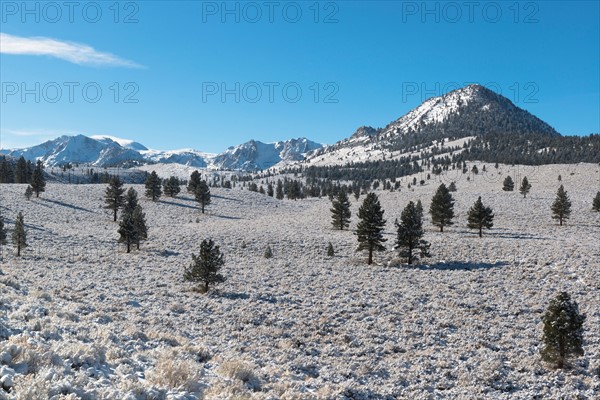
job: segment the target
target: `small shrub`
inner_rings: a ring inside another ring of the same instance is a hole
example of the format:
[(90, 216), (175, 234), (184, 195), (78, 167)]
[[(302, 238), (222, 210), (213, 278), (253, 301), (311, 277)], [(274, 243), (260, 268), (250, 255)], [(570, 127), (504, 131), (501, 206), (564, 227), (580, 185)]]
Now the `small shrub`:
[(267, 246), (264, 253), (264, 257), (268, 259), (272, 258), (273, 257), (273, 253), (271, 248), (270, 245), (267, 245)]

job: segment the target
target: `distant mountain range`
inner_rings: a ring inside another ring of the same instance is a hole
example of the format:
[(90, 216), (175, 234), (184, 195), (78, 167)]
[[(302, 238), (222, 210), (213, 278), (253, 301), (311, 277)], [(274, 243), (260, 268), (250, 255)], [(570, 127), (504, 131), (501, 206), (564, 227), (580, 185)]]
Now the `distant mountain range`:
[(27, 149), (1, 150), (0, 154), (32, 160), (41, 159), (48, 167), (68, 163), (84, 163), (96, 166), (133, 166), (156, 163), (174, 163), (199, 168), (252, 171), (268, 169), (274, 166), (282, 167), (299, 165), (312, 166), (343, 166), (359, 163), (389, 160), (412, 160), (433, 157), (472, 159), (496, 162), (533, 164), (563, 162), (600, 162), (600, 140), (598, 134), (587, 137), (562, 136), (550, 125), (514, 104), (508, 99), (480, 85), (470, 85), (438, 97), (430, 98), (411, 111), (381, 128), (362, 126), (347, 138), (332, 145), (324, 146), (304, 138), (268, 143), (252, 140), (240, 145), (231, 147), (219, 154), (212, 154), (190, 149), (166, 151), (152, 150), (134, 141), (107, 136), (63, 136)]
[(160, 150), (152, 150), (137, 142), (110, 136), (91, 136), (77, 135), (75, 136), (63, 136), (32, 147), (21, 149), (1, 150), (0, 154), (16, 158), (23, 156), (27, 160), (42, 160), (46, 166), (58, 166), (69, 163), (87, 164), (100, 167), (109, 166), (133, 166), (151, 163), (175, 163), (193, 167), (250, 171), (266, 169), (282, 162), (291, 162), (303, 159), (305, 154), (323, 146), (304, 138), (268, 143), (252, 140), (240, 145), (228, 148), (225, 152), (218, 154), (213, 154), (190, 149), (164, 151)]

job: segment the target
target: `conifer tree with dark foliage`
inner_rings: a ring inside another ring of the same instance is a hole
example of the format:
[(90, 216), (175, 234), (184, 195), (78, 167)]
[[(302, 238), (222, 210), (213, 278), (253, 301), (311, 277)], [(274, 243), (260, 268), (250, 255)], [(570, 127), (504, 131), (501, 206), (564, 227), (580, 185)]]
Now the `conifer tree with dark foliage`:
[(12, 241), (14, 245), (17, 249), (17, 256), (20, 258), (22, 249), (28, 246), (24, 221), (24, 217), (22, 213), (23, 212), (19, 212), (15, 221), (15, 227), (12, 234)]
[(472, 229), (478, 229), (479, 233), (479, 237), (482, 237), (482, 232), (483, 228), (489, 229), (493, 227), (493, 221), (494, 215), (492, 209), (483, 205), (481, 198), (481, 195), (475, 203), (470, 209), (468, 213), (468, 227)]
[(187, 191), (190, 193), (195, 193), (197, 187), (201, 180), (201, 176), (198, 170), (191, 172), (189, 183), (188, 181)]
[(508, 176), (504, 179), (503, 184), (503, 191), (513, 191), (514, 189), (514, 182), (510, 176)]
[(197, 184), (195, 194), (195, 200), (200, 204), (202, 214), (204, 215), (205, 207), (211, 203), (211, 195), (210, 190), (204, 179)]
[(146, 223), (145, 214), (142, 209), (141, 205), (137, 205), (134, 209), (132, 213), (133, 221), (135, 228), (135, 242), (137, 250), (139, 250), (141, 241), (147, 240), (148, 236), (148, 228)]
[(25, 192), (24, 194), (27, 200), (30, 200), (33, 194), (33, 190), (30, 184), (26, 188)]
[(153, 201), (157, 201), (161, 196), (162, 192), (161, 187), (161, 181), (156, 172), (152, 171), (150, 175), (147, 178), (145, 184), (145, 196)]
[(565, 220), (569, 219), (571, 212), (571, 202), (566, 191), (564, 189), (563, 185), (560, 185), (559, 190), (558, 188), (556, 198), (551, 207), (553, 219), (558, 219), (561, 227)]
[(123, 213), (121, 220), (119, 224), (118, 232), (120, 236), (118, 240), (119, 243), (124, 243), (127, 247), (127, 253), (130, 253), (131, 247), (132, 244), (136, 243), (138, 239), (137, 234), (137, 230), (134, 218), (132, 213)]
[[(422, 239), (424, 232), (422, 225), (422, 217), (416, 208), (416, 205), (411, 201), (402, 212), (400, 222), (395, 221), (395, 225), (397, 229), (397, 236), (395, 249), (399, 249), (401, 257), (406, 257), (408, 264), (412, 264), (415, 257), (430, 257), (429, 251), (430, 245), (427, 241)], [(419, 254), (415, 254), (417, 250)]]
[(599, 190), (593, 200), (592, 205), (592, 209), (597, 212), (600, 212), (600, 192)]
[(163, 183), (163, 191), (167, 197), (176, 197), (180, 192), (180, 183), (178, 178), (174, 176), (172, 176), (169, 178), (164, 180)]
[(416, 207), (415, 205), (416, 210), (422, 220), (424, 213), (424, 211), (421, 200), (419, 200), (421, 199), (417, 200)]
[(275, 195), (277, 200), (283, 200), (284, 196), (283, 185), (281, 180), (278, 180), (277, 182), (276, 189), (276, 193)]
[(359, 221), (357, 227), (356, 235), (359, 243), (357, 251), (368, 250), (368, 265), (372, 264), (373, 260), (373, 252), (385, 250), (383, 243), (388, 240), (383, 237), (383, 232), (386, 221), (383, 218), (384, 211), (381, 206), (376, 193), (369, 193), (365, 198), (358, 212)]
[(203, 240), (200, 246), (200, 252), (198, 255), (192, 254), (192, 264), (184, 269), (184, 280), (203, 284), (202, 290), (205, 294), (209, 289), (209, 285), (219, 283), (225, 282), (224, 276), (220, 274), (221, 267), (225, 264), (223, 255), (220, 250), (219, 246), (215, 245), (212, 239), (207, 240)]
[(521, 185), (519, 189), (520, 193), (523, 195), (524, 199), (529, 192), (531, 188), (532, 187), (527, 178), (528, 177), (524, 177), (522, 181)]
[(457, 190), (456, 184), (453, 180), (453, 183), (452, 181), (448, 187), (448, 191), (451, 192), (456, 192)]
[(273, 186), (271, 182), (269, 182), (267, 186), (267, 192), (266, 192), (268, 196), (273, 197), (274, 195), (274, 191)]
[(45, 191), (46, 182), (43, 173), (43, 166), (42, 162), (38, 160), (32, 176), (30, 185), (38, 198), (39, 194)]
[(581, 356), (585, 353), (582, 346), (583, 342), (583, 324), (586, 317), (584, 314), (580, 314), (577, 302), (571, 300), (570, 294), (564, 292), (560, 292), (557, 297), (551, 300), (547, 309), (542, 319), (543, 323), (543, 347), (540, 351), (543, 360), (554, 365), (557, 368), (561, 369), (567, 366), (568, 359), (574, 356)]
[(4, 223), (4, 219), (2, 215), (0, 213), (0, 256), (2, 253), (2, 249), (1, 251), (2, 246), (6, 245), (7, 243), (7, 234)]
[(28, 178), (27, 163), (24, 157), (22, 155), (18, 160), (16, 164), (15, 171), (15, 183), (28, 183)]
[(105, 195), (105, 208), (113, 211), (113, 221), (116, 222), (118, 210), (123, 207), (124, 203), (124, 195), (125, 190), (123, 187), (123, 183), (118, 176), (115, 176), (110, 179), (109, 184), (106, 190)]
[(343, 190), (339, 190), (336, 198), (332, 200), (332, 207), (330, 210), (332, 213), (332, 225), (337, 229), (342, 230), (350, 225), (350, 220), (351, 214), (350, 207), (350, 203), (348, 197), (347, 192)]
[(440, 228), (440, 232), (443, 232), (444, 226), (449, 226), (453, 224), (452, 220), (454, 217), (454, 200), (446, 186), (442, 183), (438, 188), (432, 199), (430, 206), (430, 211), (432, 222), (432, 224)]
[(330, 257), (334, 257), (335, 254), (334, 249), (334, 248), (331, 242), (328, 243), (327, 252), (327, 256)]
[(123, 208), (123, 213), (133, 213), (133, 212), (138, 205), (139, 203), (137, 191), (133, 188), (129, 188), (126, 193), (124, 197)]
[(273, 252), (269, 244), (268, 244), (266, 248), (264, 253), (264, 257), (267, 259), (269, 259), (273, 257)]

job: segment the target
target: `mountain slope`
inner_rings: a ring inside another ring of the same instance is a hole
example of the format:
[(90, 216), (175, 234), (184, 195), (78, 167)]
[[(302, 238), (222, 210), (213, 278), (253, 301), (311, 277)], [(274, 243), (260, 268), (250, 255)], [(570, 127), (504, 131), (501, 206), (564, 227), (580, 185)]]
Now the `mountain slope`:
[(253, 140), (238, 146), (231, 147), (219, 155), (188, 149), (163, 151), (149, 149), (140, 143), (110, 136), (91, 136), (77, 135), (75, 136), (63, 136), (29, 148), (9, 150), (2, 150), (0, 153), (15, 158), (22, 157), (31, 161), (42, 160), (46, 166), (56, 166), (68, 163), (87, 164), (100, 167), (111, 166), (124, 166), (139, 165), (149, 163), (174, 163), (196, 168), (210, 168), (252, 171), (268, 168), (282, 161), (289, 162), (303, 160), (304, 154), (323, 146), (304, 138), (294, 139), (272, 143), (265, 143)]
[(531, 135), (537, 137), (560, 137), (559, 133), (549, 125), (527, 111), (516, 106), (508, 99), (480, 85), (470, 85), (441, 96), (430, 98), (403, 116), (391, 122), (384, 128), (361, 127), (348, 138), (307, 155), (308, 164), (337, 165), (359, 160), (363, 161), (388, 159), (400, 156), (418, 156), (422, 150), (440, 146), (443, 142), (465, 145), (465, 139), (503, 135)]
[(311, 151), (321, 148), (322, 145), (311, 141), (305, 138), (301, 138), (271, 143), (265, 143), (258, 141), (252, 140), (241, 145), (228, 148), (226, 151), (216, 156), (212, 161), (213, 166), (220, 169), (258, 170), (267, 169), (283, 161), (297, 161), (302, 160), (305, 154)]

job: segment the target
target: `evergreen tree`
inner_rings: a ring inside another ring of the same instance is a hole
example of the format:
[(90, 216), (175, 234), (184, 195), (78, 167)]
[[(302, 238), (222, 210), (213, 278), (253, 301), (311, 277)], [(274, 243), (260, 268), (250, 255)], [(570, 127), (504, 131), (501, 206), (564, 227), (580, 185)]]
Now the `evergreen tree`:
[(593, 200), (592, 205), (592, 209), (595, 211), (600, 212), (600, 192), (599, 190)]
[(191, 173), (189, 182), (188, 183), (187, 189), (189, 193), (195, 193), (197, 187), (201, 180), (201, 176), (199, 172), (196, 170)]
[(526, 176), (523, 179), (519, 190), (520, 192), (524, 197), (524, 199), (529, 192), (532, 186), (528, 181)]
[(138, 205), (139, 203), (137, 191), (133, 188), (132, 187), (127, 190), (127, 191), (124, 197), (123, 204), (123, 214), (128, 213), (133, 213), (133, 212)]
[(21, 250), (27, 247), (26, 232), (25, 230), (24, 219), (22, 212), (19, 212), (15, 221), (15, 227), (12, 234), (12, 241), (14, 245), (17, 249), (17, 255), (19, 258), (21, 254)]
[(565, 292), (561, 292), (556, 298), (551, 300), (547, 309), (542, 319), (543, 323), (543, 336), (542, 340), (544, 345), (540, 352), (543, 360), (553, 364), (558, 368), (564, 368), (567, 364), (567, 360), (573, 356), (582, 356), (584, 353), (582, 346), (583, 338), (583, 324), (585, 320), (585, 315), (579, 313), (578, 304), (570, 298), (569, 294)]
[(2, 253), (2, 246), (6, 245), (7, 243), (6, 238), (7, 240), (7, 233), (4, 224), (4, 219), (2, 215), (0, 213), (0, 256)]
[(12, 163), (7, 160), (3, 155), (0, 159), (1, 159), (0, 164), (0, 183), (14, 183), (15, 177), (14, 178), (14, 173), (12, 165)]
[(113, 221), (116, 222), (117, 220), (117, 213), (119, 209), (123, 207), (124, 203), (124, 198), (123, 193), (126, 191), (123, 187), (123, 183), (118, 176), (115, 176), (110, 179), (109, 184), (106, 190), (105, 195), (105, 208), (108, 209), (113, 210), (114, 217)]
[(27, 163), (24, 157), (22, 155), (18, 160), (16, 164), (15, 173), (15, 183), (28, 183)]
[(267, 246), (264, 253), (264, 257), (267, 259), (269, 259), (273, 257), (273, 253), (271, 248), (270, 245), (267, 245)]
[(275, 196), (274, 195), (274, 191), (273, 186), (271, 182), (269, 182), (267, 188), (267, 195), (271, 197)]
[(132, 216), (135, 229), (135, 242), (137, 250), (141, 249), (140, 248), (140, 241), (147, 240), (148, 230), (145, 217), (145, 212), (144, 214), (141, 205), (137, 205), (132, 212)]
[(172, 176), (169, 178), (164, 180), (163, 183), (163, 191), (167, 197), (176, 197), (180, 192), (180, 183), (178, 178), (174, 176)]
[(197, 184), (195, 194), (195, 199), (199, 204), (201, 208), (201, 211), (204, 215), (205, 207), (211, 203), (211, 197), (210, 190), (204, 179)]
[(30, 184), (26, 188), (25, 193), (26, 194), (24, 194), (27, 200), (30, 200), (33, 194), (33, 190)]
[(368, 250), (368, 265), (372, 264), (373, 260), (373, 251), (381, 251), (386, 249), (381, 243), (388, 241), (383, 238), (383, 232), (386, 221), (383, 218), (384, 210), (382, 209), (377, 196), (375, 193), (369, 193), (364, 200), (358, 212), (359, 221), (357, 227), (356, 235), (359, 243), (357, 251)]
[(161, 186), (161, 181), (156, 172), (152, 171), (150, 175), (147, 178), (145, 184), (145, 196), (153, 201), (157, 201), (160, 197), (162, 193)]
[(31, 179), (31, 186), (37, 198), (39, 194), (45, 191), (46, 182), (43, 173), (43, 166), (42, 162), (38, 160), (32, 176)]
[(401, 217), (401, 222), (395, 221), (395, 225), (397, 229), (397, 236), (395, 248), (400, 250), (400, 257), (407, 257), (407, 263), (411, 265), (415, 256), (414, 252), (418, 250), (421, 257), (430, 257), (429, 250), (430, 244), (426, 241), (422, 239), (424, 233), (422, 225), (422, 217), (417, 210), (415, 204), (411, 201), (402, 212)]
[(328, 243), (327, 252), (327, 256), (330, 257), (334, 257), (335, 254), (333, 246), (331, 242)]
[(187, 281), (200, 283), (204, 284), (203, 289), (205, 293), (209, 290), (209, 285), (224, 282), (225, 278), (219, 273), (224, 263), (224, 257), (220, 250), (219, 246), (215, 246), (213, 241), (211, 239), (207, 240), (203, 240), (200, 246), (200, 252), (198, 255), (192, 254), (192, 264), (184, 270), (184, 279)]
[(138, 239), (137, 234), (137, 229), (135, 223), (133, 213), (123, 213), (121, 220), (119, 224), (118, 232), (120, 236), (118, 240), (119, 243), (125, 243), (127, 247), (127, 253), (130, 253), (131, 245), (137, 242)]
[(415, 208), (417, 212), (421, 219), (423, 218), (424, 212), (424, 211), (421, 200), (419, 199), (416, 204)]
[(358, 200), (360, 196), (360, 187), (359, 185), (355, 185), (353, 188), (353, 193), (356, 201), (357, 200)]
[(449, 226), (453, 224), (452, 220), (454, 217), (454, 199), (444, 184), (441, 184), (433, 197), (430, 206), (430, 212), (433, 225), (439, 227), (442, 233), (444, 226)]
[(278, 200), (282, 200), (284, 198), (283, 185), (281, 180), (279, 180), (277, 181), (276, 190), (276, 197)]
[(472, 229), (479, 229), (479, 237), (482, 237), (482, 232), (483, 228), (489, 229), (493, 227), (493, 219), (494, 217), (492, 209), (484, 206), (481, 200), (481, 195), (475, 203), (470, 209), (468, 213), (468, 227)]
[(451, 192), (456, 192), (457, 190), (457, 188), (455, 182), (453, 182), (455, 181), (451, 182), (448, 188), (448, 191)]
[(347, 192), (343, 190), (339, 190), (337, 197), (332, 202), (332, 207), (330, 210), (332, 213), (332, 225), (337, 229), (342, 230), (349, 226), (351, 214), (350, 207), (350, 203), (348, 197)]
[(504, 180), (502, 189), (505, 191), (513, 191), (514, 189), (514, 183), (513, 179), (509, 176), (507, 176)]
[(563, 225), (563, 221), (569, 219), (571, 212), (571, 202), (568, 196), (566, 191), (564, 189), (563, 185), (561, 185), (557, 192), (556, 198), (551, 207), (553, 219), (558, 219), (561, 226)]

